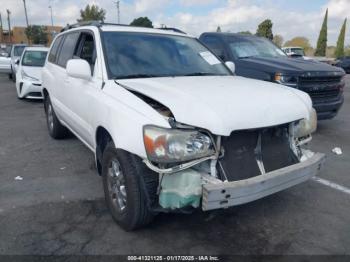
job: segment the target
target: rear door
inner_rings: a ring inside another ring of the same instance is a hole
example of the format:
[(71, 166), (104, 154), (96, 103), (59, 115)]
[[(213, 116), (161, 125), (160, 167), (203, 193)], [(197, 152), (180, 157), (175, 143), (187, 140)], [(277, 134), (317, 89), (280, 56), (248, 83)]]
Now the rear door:
[(76, 125), (74, 119), (75, 119), (68, 105), (67, 96), (70, 95), (69, 81), (68, 76), (66, 72), (66, 67), (68, 60), (73, 58), (77, 43), (80, 33), (76, 31), (74, 32), (65, 34), (61, 44), (58, 48), (58, 55), (56, 59), (54, 66), (53, 64), (54, 69), (52, 70), (54, 83), (52, 84), (55, 86), (54, 91), (54, 97), (55, 99), (54, 104), (54, 108), (59, 114), (60, 120), (67, 124), (74, 131), (76, 131)]

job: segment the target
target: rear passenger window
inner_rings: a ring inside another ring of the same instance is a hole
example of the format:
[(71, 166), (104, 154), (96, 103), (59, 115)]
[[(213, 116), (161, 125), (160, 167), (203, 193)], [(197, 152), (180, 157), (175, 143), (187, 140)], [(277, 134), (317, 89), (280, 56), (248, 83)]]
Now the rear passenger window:
[(48, 60), (48, 61), (52, 63), (56, 63), (57, 57), (58, 49), (62, 40), (62, 36), (61, 36), (57, 38), (55, 42), (54, 42), (49, 55)]
[(57, 64), (65, 68), (68, 61), (68, 60), (73, 58), (73, 54), (74, 54), (77, 41), (79, 36), (79, 32), (75, 32), (77, 33), (71, 33), (67, 34), (63, 42), (60, 53), (59, 55)]

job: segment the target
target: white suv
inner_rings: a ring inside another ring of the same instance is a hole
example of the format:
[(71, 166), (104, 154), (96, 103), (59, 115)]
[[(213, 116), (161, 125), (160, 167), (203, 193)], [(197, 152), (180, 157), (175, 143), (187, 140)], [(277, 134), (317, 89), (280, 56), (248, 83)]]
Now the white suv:
[(324, 161), (324, 154), (310, 152), (305, 146), (311, 139), (311, 133), (316, 130), (317, 120), (310, 98), (306, 93), (280, 85), (238, 77), (233, 74), (234, 65), (231, 61), (225, 65), (194, 37), (171, 31), (93, 23), (89, 25), (69, 27), (56, 37), (49, 53), (42, 75), (47, 122), (50, 135), (56, 139), (64, 138), (68, 130), (74, 133), (95, 155), (97, 169), (103, 180), (106, 201), (114, 220), (126, 230), (131, 230), (149, 223), (157, 212), (188, 211), (201, 207), (205, 211), (238, 205), (253, 201), (303, 182), (316, 175)]

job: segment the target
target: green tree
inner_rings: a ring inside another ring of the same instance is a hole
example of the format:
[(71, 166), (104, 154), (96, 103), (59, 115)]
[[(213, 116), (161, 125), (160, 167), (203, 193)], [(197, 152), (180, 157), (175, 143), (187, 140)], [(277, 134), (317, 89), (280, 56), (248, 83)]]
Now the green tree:
[(47, 27), (43, 26), (35, 25), (30, 25), (25, 29), (25, 33), (28, 39), (31, 43), (32, 44), (37, 44), (46, 45), (48, 42), (48, 38)]
[(347, 20), (346, 18), (342, 26), (337, 42), (337, 44), (335, 52), (335, 57), (338, 58), (343, 57), (344, 55), (344, 44), (345, 40), (346, 26)]
[(103, 22), (105, 20), (106, 12), (103, 8), (100, 8), (96, 5), (91, 5), (90, 7), (89, 3), (85, 8), (84, 10), (80, 10), (80, 19), (76, 20), (79, 22), (90, 21), (101, 21)]
[(327, 42), (327, 30), (328, 14), (328, 10), (327, 8), (326, 12), (322, 25), (317, 43), (316, 51), (315, 52), (315, 56), (326, 56)]
[(282, 47), (283, 45), (284, 40), (282, 36), (280, 35), (274, 35), (273, 40), (273, 41), (278, 47)]
[(286, 42), (285, 42), (284, 46), (292, 46), (301, 47), (306, 51), (312, 48), (310, 42), (306, 37), (298, 36), (299, 37), (294, 37), (294, 38)]
[(262, 37), (264, 37), (268, 39), (273, 40), (273, 35), (272, 30), (273, 24), (271, 20), (269, 19), (267, 19), (260, 23), (257, 29), (256, 35)]
[(242, 32), (238, 32), (238, 34), (247, 35), (251, 35), (253, 34), (249, 31), (240, 31)]
[(153, 28), (153, 25), (151, 20), (147, 17), (140, 17), (135, 19), (129, 24), (132, 26), (145, 27), (149, 28)]

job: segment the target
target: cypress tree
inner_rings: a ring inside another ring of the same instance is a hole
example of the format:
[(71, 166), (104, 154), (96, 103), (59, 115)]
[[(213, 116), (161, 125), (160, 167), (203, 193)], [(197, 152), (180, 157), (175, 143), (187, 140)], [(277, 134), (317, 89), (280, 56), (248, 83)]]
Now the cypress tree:
[(347, 20), (346, 18), (343, 24), (338, 38), (337, 43), (335, 54), (336, 58), (339, 58), (344, 56), (344, 46), (345, 38), (346, 26)]
[(327, 31), (328, 13), (328, 9), (327, 9), (322, 26), (320, 32), (319, 39), (318, 37), (317, 47), (315, 52), (315, 56), (326, 56), (327, 42)]
[(269, 19), (267, 19), (258, 25), (258, 28), (256, 34), (257, 36), (264, 37), (268, 39), (273, 40), (273, 35), (272, 30), (273, 24), (271, 20)]

